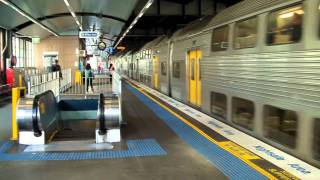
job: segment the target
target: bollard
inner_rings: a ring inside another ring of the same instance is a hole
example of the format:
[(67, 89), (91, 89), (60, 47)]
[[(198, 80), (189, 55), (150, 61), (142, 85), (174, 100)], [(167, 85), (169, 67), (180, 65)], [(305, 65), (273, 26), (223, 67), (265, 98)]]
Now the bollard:
[(18, 129), (16, 117), (16, 113), (17, 105), (19, 98), (24, 96), (26, 93), (26, 88), (24, 87), (20, 87), (16, 88), (12, 88), (12, 135), (11, 140), (18, 140)]
[(82, 84), (82, 80), (81, 71), (77, 70), (75, 73), (75, 83), (81, 85)]

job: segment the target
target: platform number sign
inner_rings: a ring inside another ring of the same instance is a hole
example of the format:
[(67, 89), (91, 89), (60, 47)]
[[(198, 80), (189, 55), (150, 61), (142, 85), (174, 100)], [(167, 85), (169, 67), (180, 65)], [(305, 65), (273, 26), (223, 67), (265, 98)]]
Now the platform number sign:
[(79, 38), (87, 38), (85, 39), (98, 38), (99, 37), (99, 33), (94, 31), (80, 31), (79, 34)]

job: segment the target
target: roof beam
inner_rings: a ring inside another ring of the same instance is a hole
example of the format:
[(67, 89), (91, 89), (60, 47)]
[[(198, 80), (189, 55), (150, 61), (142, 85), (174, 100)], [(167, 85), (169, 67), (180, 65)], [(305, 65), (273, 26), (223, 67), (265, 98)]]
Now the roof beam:
[[(93, 16), (101, 18), (101, 17), (115, 20), (121, 22), (125, 23), (127, 21), (123, 19), (118, 17), (102, 14), (87, 12), (76, 12), (74, 13), (78, 16)], [(38, 21), (43, 21), (47, 20), (61, 17), (72, 16), (69, 12), (65, 12), (67, 13), (62, 13), (54, 14), (37, 18)], [(18, 31), (29, 26), (33, 24), (33, 22), (32, 21), (28, 21), (13, 28), (14, 31)], [(1, 1), (3, 0), (0, 0)]]

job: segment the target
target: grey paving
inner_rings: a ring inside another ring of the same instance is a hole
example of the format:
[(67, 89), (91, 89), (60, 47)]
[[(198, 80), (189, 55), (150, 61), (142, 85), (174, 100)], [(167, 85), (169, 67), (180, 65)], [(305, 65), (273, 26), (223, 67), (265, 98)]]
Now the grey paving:
[(6, 140), (11, 137), (11, 121), (12, 117), (11, 112), (12, 114), (11, 103), (9, 102), (7, 102), (3, 104), (1, 102), (0, 107), (0, 140)]
[(13, 180), (18, 179), (29, 179), (62, 180), (66, 179), (70, 180), (95, 179), (117, 180), (120, 179), (139, 180), (143, 179), (158, 180), (188, 180), (194, 179), (198, 180), (215, 179), (228, 179), (223, 174), (193, 149), (184, 142), (165, 124), (159, 119), (143, 104), (132, 94), (124, 88), (123, 90), (124, 100), (123, 104), (124, 108), (124, 117), (128, 122), (128, 126), (124, 128), (122, 134), (124, 141), (130, 139), (138, 139), (153, 138), (169, 153), (165, 156), (151, 157), (141, 157), (118, 159), (87, 160), (77, 161), (36, 161), (14, 162), (0, 162), (0, 179), (9, 179)]

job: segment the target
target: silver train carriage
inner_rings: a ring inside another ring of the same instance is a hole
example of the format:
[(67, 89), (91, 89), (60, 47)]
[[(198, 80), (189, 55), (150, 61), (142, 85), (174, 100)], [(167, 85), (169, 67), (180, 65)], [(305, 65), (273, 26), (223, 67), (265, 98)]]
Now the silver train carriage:
[[(214, 117), (262, 140), (278, 148), (320, 167), (320, 75), (320, 33), (319, 19), (320, 11), (320, 0), (245, 0), (222, 11), (214, 17), (206, 17), (191, 23), (183, 29), (179, 30), (170, 38), (159, 38), (149, 43), (137, 53), (141, 58), (136, 58), (139, 63), (136, 73), (150, 75), (152, 83), (146, 83), (153, 88), (178, 100), (193, 106)], [(146, 54), (146, 50), (151, 50), (151, 55), (147, 52), (149, 58), (147, 62), (141, 55)]]

